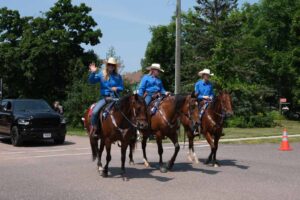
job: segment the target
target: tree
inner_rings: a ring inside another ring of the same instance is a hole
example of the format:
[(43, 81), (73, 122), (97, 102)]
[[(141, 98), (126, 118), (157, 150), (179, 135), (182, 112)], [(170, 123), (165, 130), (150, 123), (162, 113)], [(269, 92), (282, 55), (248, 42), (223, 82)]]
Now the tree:
[(175, 67), (174, 69), (175, 58), (174, 54), (175, 50), (175, 24), (173, 21), (170, 25), (166, 26), (161, 26), (151, 27), (150, 30), (152, 33), (152, 37), (146, 48), (145, 57), (141, 62), (143, 73), (147, 73), (146, 68), (153, 63), (160, 63), (165, 72), (160, 75), (166, 90), (173, 91), (174, 89), (174, 79)]
[(100, 43), (99, 39), (102, 35), (99, 29), (94, 29), (97, 24), (88, 13), (92, 10), (83, 3), (78, 6), (72, 5), (71, 0), (58, 0), (57, 3), (41, 16), (36, 18), (30, 17), (20, 17), (19, 11), (12, 11), (5, 8), (0, 9), (0, 60), (0, 70), (6, 84), (5, 91), (6, 96), (13, 97), (44, 98), (49, 101), (65, 98), (67, 94), (65, 89), (72, 84), (73, 80), (80, 76), (83, 68), (89, 63), (92, 52), (85, 52), (81, 45), (82, 43), (93, 45)]

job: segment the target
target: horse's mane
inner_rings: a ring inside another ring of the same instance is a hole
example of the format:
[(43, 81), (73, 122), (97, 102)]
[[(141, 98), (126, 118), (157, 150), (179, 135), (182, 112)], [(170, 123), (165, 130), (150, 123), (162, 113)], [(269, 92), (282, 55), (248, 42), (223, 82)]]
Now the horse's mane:
[[(128, 94), (120, 98), (119, 103), (119, 104), (121, 108), (126, 107), (124, 108), (129, 108), (128, 104), (132, 95), (133, 94)], [(143, 102), (144, 101), (142, 97), (138, 95), (136, 96), (138, 96), (138, 100), (139, 102)]]
[(220, 91), (218, 95), (214, 98), (213, 102), (210, 104), (209, 108), (214, 109), (215, 109), (215, 106), (216, 108), (218, 101), (219, 103), (220, 97), (223, 93), (224, 95), (224, 91)]
[(175, 110), (180, 110), (182, 106), (185, 102), (186, 98), (187, 95), (177, 94), (175, 96)]

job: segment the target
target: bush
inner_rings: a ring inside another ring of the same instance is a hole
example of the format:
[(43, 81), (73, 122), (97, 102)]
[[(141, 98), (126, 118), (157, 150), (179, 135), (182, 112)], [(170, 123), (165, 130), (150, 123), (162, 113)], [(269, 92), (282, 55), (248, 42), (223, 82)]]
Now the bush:
[(266, 114), (260, 113), (256, 115), (248, 116), (237, 116), (230, 119), (226, 121), (226, 127), (230, 127), (247, 128), (255, 128), (253, 127), (260, 128), (273, 127), (277, 124), (273, 121), (279, 117), (274, 113), (272, 112), (273, 113), (268, 113)]

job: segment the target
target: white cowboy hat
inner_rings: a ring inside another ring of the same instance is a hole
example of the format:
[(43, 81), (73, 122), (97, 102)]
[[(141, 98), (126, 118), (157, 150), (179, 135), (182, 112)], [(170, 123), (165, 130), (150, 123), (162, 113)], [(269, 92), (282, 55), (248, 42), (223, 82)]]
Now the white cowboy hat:
[(209, 76), (214, 76), (213, 72), (212, 74), (211, 71), (208, 69), (204, 69), (197, 74), (200, 76), (202, 76), (204, 74), (211, 75)]
[(164, 72), (164, 71), (161, 67), (161, 65), (157, 63), (153, 63), (153, 64), (145, 69), (149, 70), (154, 69), (158, 70), (162, 72)]
[(103, 62), (107, 65), (110, 64), (114, 65), (118, 67), (119, 65), (119, 64), (115, 58), (113, 57), (111, 57), (107, 60)]

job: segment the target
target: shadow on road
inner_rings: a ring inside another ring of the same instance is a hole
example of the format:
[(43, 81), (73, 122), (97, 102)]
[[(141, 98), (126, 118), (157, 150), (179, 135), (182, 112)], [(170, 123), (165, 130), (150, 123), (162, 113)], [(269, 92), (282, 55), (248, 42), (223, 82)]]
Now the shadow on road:
[[(59, 145), (55, 144), (52, 140), (44, 140), (40, 141), (24, 141), (23, 145), (20, 147), (41, 147), (58, 146), (65, 146), (72, 145), (76, 144), (73, 142), (67, 141), (66, 140), (64, 144)], [(2, 143), (12, 145), (10, 139), (4, 138), (6, 139), (0, 139), (0, 143)]]
[[(194, 165), (190, 163), (175, 163), (173, 168), (172, 171), (177, 172), (190, 172), (188, 171), (195, 172), (199, 172), (204, 173), (209, 175), (213, 175), (218, 173), (221, 171), (206, 169), (200, 168), (196, 166), (192, 166)], [(201, 168), (201, 165), (200, 166)]]
[[(224, 160), (218, 160), (218, 162), (220, 165), (220, 167), (225, 166), (235, 167), (243, 170), (247, 170), (249, 167), (249, 166), (238, 164), (238, 161), (236, 160), (230, 159), (226, 159)], [(204, 163), (207, 161), (204, 159), (200, 159), (201, 162)]]
[[(155, 168), (149, 168), (139, 169), (132, 167), (134, 168), (128, 167), (130, 168), (126, 168), (126, 176), (129, 180), (132, 179), (136, 179), (138, 178), (143, 179), (147, 178), (152, 179), (154, 179), (160, 182), (167, 182), (173, 180), (173, 178), (166, 177), (153, 175), (152, 172), (158, 170)], [(120, 168), (116, 167), (110, 167), (109, 170), (110, 173), (109, 178), (123, 178), (120, 174)]]

